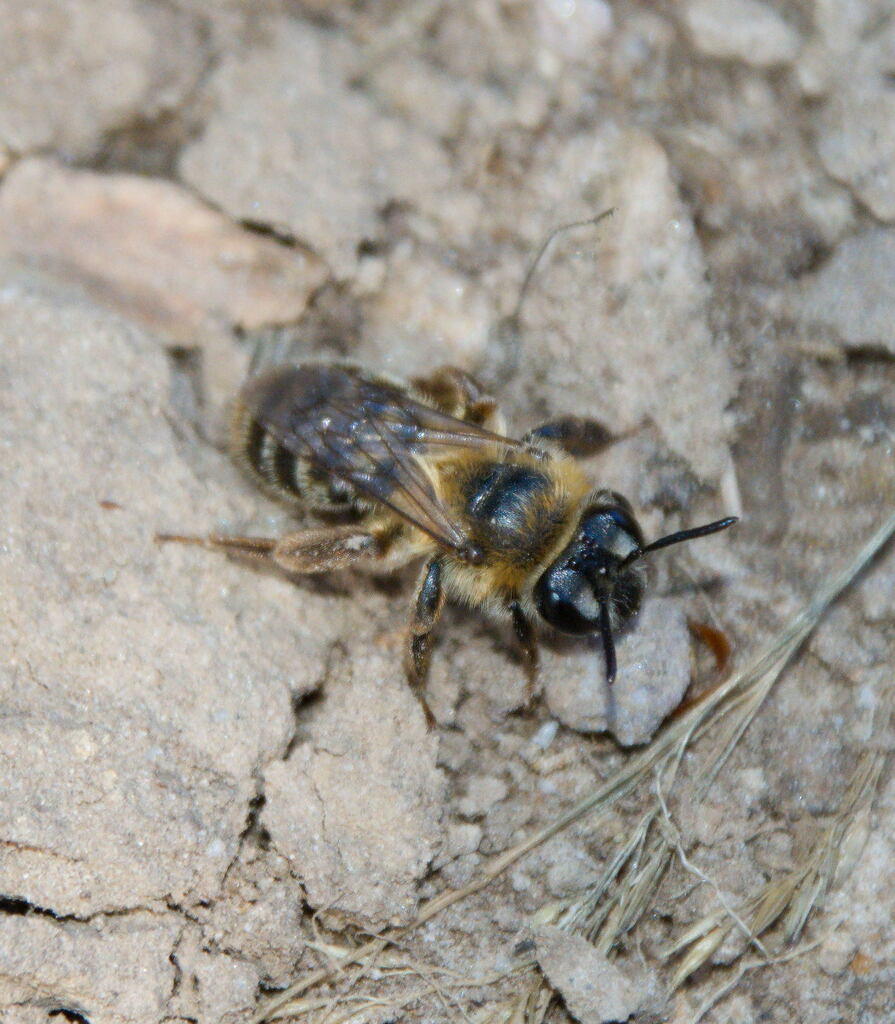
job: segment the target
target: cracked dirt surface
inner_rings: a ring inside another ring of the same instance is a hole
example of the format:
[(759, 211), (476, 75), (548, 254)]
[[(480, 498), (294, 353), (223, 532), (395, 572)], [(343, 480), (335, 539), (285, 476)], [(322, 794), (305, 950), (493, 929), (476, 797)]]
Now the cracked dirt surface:
[[(0, 1), (0, 432), (0, 650), (0, 1018), (5, 1022), (244, 1023), (270, 995), (386, 927), (411, 922), (423, 900), (466, 885), (620, 769), (682, 699), (718, 682), (714, 658), (689, 635), (688, 619), (714, 624), (732, 640), (734, 668), (746, 662), (895, 507), (895, 115), (895, 23), (888, 0), (688, 0), (678, 3), (535, 0), (363, 4), (310, 0)], [(861, 753), (888, 746), (895, 636), (895, 553), (890, 546), (812, 635), (701, 801), (668, 797), (692, 870), (671, 864), (647, 916), (608, 952), (554, 926), (555, 908), (600, 879), (647, 806), (638, 794), (551, 836), (485, 886), (407, 933), (364, 974), (310, 990), (296, 1020), (418, 1021), (649, 1020), (884, 1024), (895, 1017), (895, 785), (890, 764), (844, 843), (841, 867), (795, 958), (755, 966), (700, 1018), (707, 997), (734, 979), (743, 937), (733, 934), (677, 992), (661, 952), (701, 915), (740, 903), (803, 859), (840, 804)], [(620, 682), (612, 699), (589, 647), (548, 640), (542, 654), (540, 700), (526, 710), (524, 673), (505, 632), (457, 608), (445, 614), (427, 692), (439, 726), (430, 734), (399, 670), (413, 573), (293, 580), (192, 547), (155, 544), (155, 532), (284, 532), (295, 520), (252, 490), (221, 450), (226, 404), (256, 353), (353, 358), (402, 376), (454, 361), (496, 387), (514, 433), (561, 412), (593, 416), (613, 442), (585, 464), (596, 480), (629, 496), (649, 537), (731, 513), (744, 516), (737, 530), (654, 559), (652, 600), (619, 648)], [(614, 216), (557, 237), (514, 316), (525, 269), (551, 229), (613, 207)], [(546, 999), (514, 1018), (514, 1001), (534, 983)]]

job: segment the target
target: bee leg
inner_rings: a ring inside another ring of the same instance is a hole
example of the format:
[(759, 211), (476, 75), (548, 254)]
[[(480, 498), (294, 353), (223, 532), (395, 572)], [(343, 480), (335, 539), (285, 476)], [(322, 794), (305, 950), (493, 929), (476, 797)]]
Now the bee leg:
[(595, 420), (584, 417), (568, 415), (547, 422), (529, 431), (522, 439), (524, 443), (537, 445), (541, 442), (549, 442), (560, 447), (567, 454), (577, 457), (584, 457), (596, 454), (608, 447), (616, 438), (604, 425)]
[(333, 527), (309, 529), (286, 535), (277, 541), (269, 554), (275, 564), (287, 572), (301, 574), (313, 574), (346, 569), (362, 559), (374, 557), (381, 552), (377, 536), (351, 525)]
[(239, 556), (273, 562), (287, 572), (301, 574), (321, 573), (346, 568), (362, 558), (374, 556), (379, 553), (379, 542), (376, 536), (352, 526), (340, 526), (331, 528), (310, 529), (275, 538), (222, 535), (194, 536), (166, 534), (156, 534), (156, 541), (192, 544)]
[(428, 730), (434, 729), (436, 722), (423, 692), (430, 660), (434, 627), (442, 611), (445, 595), (442, 586), (442, 564), (440, 558), (432, 558), (425, 567), (415, 601), (410, 627), (409, 641), (405, 657), (405, 670), (408, 680), (422, 707)]
[(480, 426), (493, 423), (498, 414), (498, 403), (472, 375), (457, 367), (446, 365), (436, 369), (433, 373), (426, 377), (415, 378), (411, 383), (435, 402), (440, 409), (448, 414), (463, 420)]
[(511, 614), (514, 632), (521, 649), (526, 676), (526, 706), (530, 707), (534, 700), (537, 682), (538, 666), (538, 654), (534, 627), (531, 622), (525, 615), (519, 602), (513, 602), (509, 609)]
[(219, 550), (245, 557), (267, 560), (279, 541), (274, 538), (267, 538), (213, 534), (205, 536), (159, 533), (155, 535), (155, 540), (160, 543), (176, 543), (200, 546), (212, 550)]

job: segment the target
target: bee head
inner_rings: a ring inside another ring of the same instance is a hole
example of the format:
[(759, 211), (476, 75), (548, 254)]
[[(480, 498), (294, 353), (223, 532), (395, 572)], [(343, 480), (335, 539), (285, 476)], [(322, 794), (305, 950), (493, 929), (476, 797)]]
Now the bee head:
[(616, 492), (598, 493), (596, 502), (585, 509), (575, 535), (557, 559), (542, 575), (535, 586), (534, 597), (538, 612), (547, 623), (562, 633), (577, 635), (600, 635), (605, 653), (608, 683), (612, 683), (617, 673), (613, 633), (638, 612), (645, 588), (645, 578), (639, 560), (647, 552), (724, 529), (736, 522), (736, 518), (729, 518), (669, 535), (647, 545), (628, 501)]

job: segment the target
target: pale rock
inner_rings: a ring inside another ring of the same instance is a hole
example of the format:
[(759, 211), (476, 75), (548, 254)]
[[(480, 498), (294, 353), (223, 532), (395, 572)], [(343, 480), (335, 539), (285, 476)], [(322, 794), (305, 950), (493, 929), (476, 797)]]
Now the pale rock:
[[(24, 5), (16, 0), (1, 0), (0, 5), (0, 81), (0, 142), (16, 153), (52, 148), (73, 154), (91, 153), (100, 143), (104, 134), (139, 116), (152, 117), (180, 102), (201, 71), (201, 50), (197, 26), (172, 11), (148, 11), (134, 0), (98, 0), (84, 5), (63, 0), (38, 0)], [(166, 42), (176, 27), (178, 44), (175, 48)]]
[(537, 962), (548, 981), (559, 993), (572, 1016), (581, 1024), (607, 1024), (626, 1021), (636, 1014), (659, 1010), (663, 1002), (655, 977), (643, 971), (619, 966), (600, 953), (583, 937), (546, 924), (534, 930)]
[(446, 845), (447, 851), (454, 857), (473, 853), (477, 850), (482, 838), (482, 831), (481, 827), (473, 823), (451, 825), (449, 830)]
[(211, 1024), (226, 1024), (248, 1014), (255, 1007), (257, 990), (260, 979), (256, 968), (240, 956), (226, 955), (208, 949), (200, 928), (189, 924), (180, 936), (172, 957), (181, 975), (181, 981), (169, 1001), (168, 1011), (171, 1016)]
[(794, 66), (794, 77), (804, 96), (812, 100), (820, 99), (828, 93), (835, 83), (837, 69), (831, 60), (829, 48), (820, 39), (812, 38), (803, 47)]
[(583, 732), (611, 731), (623, 746), (647, 742), (667, 715), (679, 704), (690, 682), (690, 640), (685, 615), (679, 603), (671, 599), (648, 596), (640, 613), (629, 631), (616, 639), (618, 670), (616, 681), (611, 688), (607, 685), (603, 651), (597, 637), (590, 641), (561, 642), (541, 648), (541, 674), (546, 702), (552, 714), (568, 727)]
[[(80, 1014), (82, 1019), (113, 1024), (137, 1024), (164, 1019), (177, 968), (169, 960), (184, 924), (174, 916), (141, 911), (130, 914), (87, 922), (53, 920), (50, 916), (0, 914), (0, 1005), (5, 1023), (7, 1010), (20, 1002), (40, 1010), (41, 1016), (11, 1017), (22, 1024), (58, 1019), (47, 1015), (54, 1010)], [(218, 1024), (221, 1016), (205, 1018), (209, 1024)], [(60, 1012), (59, 1019), (73, 1019)]]
[(47, 1024), (47, 1012), (46, 1004), (42, 1005), (40, 1000), (34, 1003), (21, 1003), (16, 1001), (22, 991), (13, 984), (5, 986), (0, 986), (0, 1005), (4, 1005), (5, 1011), (4, 1024)]
[(145, 905), (186, 904), (213, 899), (236, 852), (255, 787), (253, 769), (285, 748), (293, 730), (291, 700), (318, 685), (327, 652), (326, 597), (298, 593), (286, 580), (257, 575), (197, 548), (160, 546), (152, 541), (155, 530), (203, 530), (228, 517), (243, 520), (254, 505), (234, 471), (215, 453), (217, 479), (195, 475), (168, 403), (168, 367), (158, 342), (78, 297), (5, 266), (0, 269), (0, 344), (4, 473), (0, 479), (1, 534), (0, 645), (7, 654), (0, 669), (0, 773), (5, 783), (0, 808), (0, 891), (61, 914), (87, 915)]
[(890, 86), (881, 78), (856, 75), (833, 92), (823, 112), (817, 142), (818, 154), (825, 168), (831, 176), (849, 186), (856, 198), (868, 207), (878, 219), (887, 222), (895, 221), (895, 97)]
[(488, 341), (489, 329), (495, 318), (495, 312), (489, 296), (467, 276), (452, 268), (425, 247), (404, 242), (392, 252), (380, 290), (365, 303), (362, 336), (358, 356), (371, 365), (402, 377), (430, 372), (438, 365), (449, 363), (471, 370), (481, 361)]
[(370, 84), (375, 93), (390, 110), (411, 122), (426, 123), (433, 134), (443, 138), (452, 138), (462, 129), (469, 105), (473, 102), (474, 91), (466, 85), (411, 53), (399, 51), (390, 54), (389, 59), (375, 66)]
[(351, 661), (339, 661), (340, 672), (331, 672), (323, 688), (325, 700), (313, 719), (313, 735), (297, 744), (287, 760), (270, 763), (264, 771), (266, 799), (262, 819), (278, 852), (286, 857), (307, 890), (309, 903), (378, 925), (408, 921), (418, 900), (417, 884), (441, 846), (444, 778), (436, 766), (437, 736), (427, 732), (420, 706), (407, 685), (397, 661), (377, 654), (357, 652)]
[(550, 854), (545, 854), (544, 860), (549, 863), (544, 879), (548, 891), (554, 896), (560, 898), (568, 898), (569, 894), (580, 893), (589, 886), (595, 885), (599, 876), (602, 872), (600, 867), (580, 844), (565, 838), (558, 837), (552, 841)]
[(471, 855), (476, 853), (482, 841), (483, 831), (480, 825), (473, 823), (455, 823), (448, 826), (443, 850), (433, 863), (433, 867), (440, 869), (454, 861), (467, 858)]
[(847, 927), (843, 924), (840, 928), (824, 938), (817, 953), (817, 961), (822, 971), (830, 975), (839, 976), (847, 969), (857, 950), (857, 946)]
[(215, 108), (200, 138), (186, 148), (180, 163), (180, 173), (189, 184), (233, 216), (282, 228), (321, 254), (339, 277), (349, 277), (356, 269), (358, 244), (378, 234), (380, 210), (388, 203), (435, 200), (449, 180), (449, 167), (444, 151), (432, 137), (381, 111), (360, 91), (350, 89), (351, 52), (336, 34), (307, 24), (283, 20), (270, 40), (242, 54), (228, 54), (212, 76), (210, 88)]
[(814, 5), (815, 35), (796, 67), (797, 79), (808, 97), (828, 99), (820, 112), (814, 134), (816, 150), (825, 171), (850, 189), (853, 195), (881, 221), (895, 220), (893, 185), (895, 181), (895, 106), (890, 81), (895, 51), (895, 28), (884, 1), (877, 6), (861, 0), (821, 0)]
[(742, 61), (752, 66), (761, 68), (790, 63), (797, 57), (800, 47), (800, 36), (770, 5), (756, 0), (690, 0), (684, 13), (684, 19), (697, 49), (707, 56)]
[(834, 340), (848, 349), (880, 348), (895, 355), (895, 229), (878, 227), (866, 230), (843, 241), (826, 264), (818, 271), (802, 280), (791, 298), (791, 307), (803, 323), (831, 334)]
[(568, 201), (569, 197), (590, 197), (590, 211), (613, 208), (615, 214), (595, 227), (583, 227), (556, 241), (523, 314), (525, 379), (533, 382), (527, 402), (545, 405), (551, 412), (595, 417), (616, 434), (636, 431), (652, 419), (666, 445), (689, 463), (700, 479), (717, 479), (728, 462), (725, 410), (734, 393), (734, 377), (725, 349), (709, 329), (705, 261), (689, 215), (681, 203), (665, 151), (653, 138), (638, 129), (621, 129), (609, 123), (597, 133), (574, 136), (531, 174), (544, 192), (544, 203)]
[(540, 42), (564, 60), (593, 62), (598, 48), (610, 38), (613, 28), (613, 16), (611, 6), (604, 0), (537, 0), (534, 6)]
[(867, 832), (867, 841), (853, 860), (854, 868), (850, 875), (835, 886), (825, 902), (825, 911), (848, 923), (841, 942), (832, 942), (833, 950), (823, 957), (825, 967), (832, 967), (844, 958), (844, 947), (852, 945), (879, 963), (891, 963), (895, 957), (895, 942), (887, 923), (891, 918), (891, 893), (895, 878), (895, 853), (890, 830), (880, 828), (880, 823), (889, 820), (895, 801), (895, 784), (884, 776), (874, 807), (872, 826)]
[(19, 162), (0, 184), (0, 255), (17, 256), (84, 285), (131, 318), (188, 343), (216, 323), (247, 329), (297, 320), (313, 291), (322, 284), (326, 274), (320, 261), (311, 254), (241, 228), (173, 183), (129, 175), (105, 175), (67, 168), (49, 159), (35, 158)]
[(266, 983), (272, 986), (287, 984), (298, 960), (305, 948), (302, 920), (304, 913), (304, 892), (289, 872), (288, 863), (269, 849), (248, 848), (244, 846), (239, 859), (227, 874), (222, 895), (201, 918), (203, 940), (225, 950), (262, 972)]
[(459, 815), (465, 818), (475, 818), (483, 816), (497, 804), (506, 798), (508, 791), (506, 783), (501, 779), (491, 776), (474, 776), (468, 780), (465, 794), (458, 802), (456, 808)]

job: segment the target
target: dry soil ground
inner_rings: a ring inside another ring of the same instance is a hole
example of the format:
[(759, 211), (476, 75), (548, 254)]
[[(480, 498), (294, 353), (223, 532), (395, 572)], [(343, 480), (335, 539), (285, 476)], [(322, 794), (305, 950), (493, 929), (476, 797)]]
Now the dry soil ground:
[[(895, 1018), (895, 778), (887, 760), (895, 635), (895, 551), (890, 543), (835, 603), (780, 675), (749, 676), (726, 697), (660, 724), (686, 693), (694, 699), (747, 666), (895, 509), (895, 21), (891, 0), (390, 0), (384, 3), (307, 0), (0, 0), (0, 565), (0, 1019), (21, 1024), (53, 1019), (108, 1024), (243, 1022), (278, 1012), (298, 1021), (676, 1021), (882, 1024)], [(347, 356), (402, 376), (452, 361), (496, 387), (515, 432), (559, 412), (593, 416), (615, 442), (587, 464), (595, 479), (630, 496), (650, 536), (735, 512), (739, 528), (654, 558), (652, 597), (620, 650), (620, 679), (611, 705), (596, 654), (587, 644), (546, 644), (537, 704), (524, 709), (524, 675), (505, 632), (455, 609), (441, 625), (428, 692), (439, 726), (429, 734), (399, 666), (413, 575), (291, 581), (193, 547), (157, 546), (155, 531), (283, 531), (295, 525), (243, 479), (222, 450), (224, 410), (256, 351), (262, 358)], [(549, 230), (613, 207), (614, 217), (558, 236), (513, 318), (525, 271)], [(722, 630), (734, 651), (725, 671), (687, 629), (688, 618)]]

